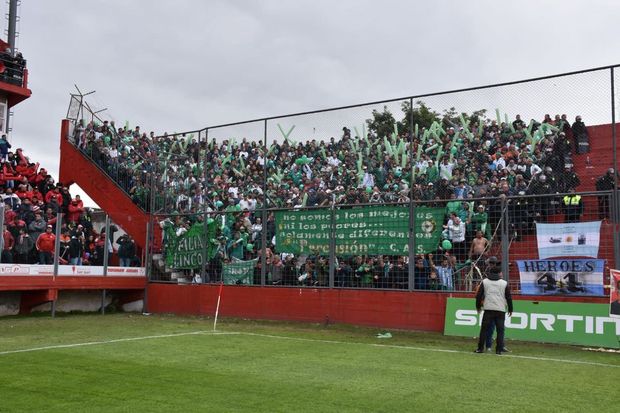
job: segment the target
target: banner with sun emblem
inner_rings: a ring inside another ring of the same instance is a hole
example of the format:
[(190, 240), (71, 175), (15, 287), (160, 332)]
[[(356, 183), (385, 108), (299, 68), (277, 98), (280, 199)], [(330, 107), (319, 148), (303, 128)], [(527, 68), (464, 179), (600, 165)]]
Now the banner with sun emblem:
[[(276, 211), (276, 252), (298, 254), (317, 253), (323, 255), (329, 254), (331, 233), (335, 239), (335, 254), (340, 255), (407, 255), (409, 251), (409, 207), (366, 206), (358, 208), (334, 210), (333, 222), (331, 210), (327, 209), (300, 211)], [(435, 252), (441, 237), (441, 230), (446, 208), (416, 207), (415, 212), (414, 237), (416, 254)]]
[(600, 296), (604, 295), (604, 289), (603, 276), (605, 260), (599, 259), (554, 259), (550, 260), (517, 260), (516, 263), (519, 270), (522, 295), (581, 295)]

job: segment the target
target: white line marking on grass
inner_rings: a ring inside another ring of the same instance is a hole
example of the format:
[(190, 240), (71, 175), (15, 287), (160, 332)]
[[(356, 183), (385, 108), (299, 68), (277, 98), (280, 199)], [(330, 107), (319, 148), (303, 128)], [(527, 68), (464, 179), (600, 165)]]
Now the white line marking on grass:
[(97, 345), (144, 340), (195, 335), (235, 335), (240, 334), (235, 332), (214, 332), (201, 330), (203, 331), (196, 331), (190, 332), (147, 336), (123, 338), (117, 339), (67, 344), (63, 344), (39, 347), (23, 349), (3, 351), (0, 351), (0, 355), (6, 355), (10, 354), (31, 352), (48, 350), (79, 347)]
[[(303, 338), (256, 333), (244, 332), (238, 332), (238, 334), (270, 338), (290, 340), (301, 341), (326, 343), (331, 344), (343, 344), (366, 345), (375, 347), (390, 348), (395, 348), (420, 351), (437, 352), (445, 353), (466, 354), (476, 357), (485, 357), (476, 353), (457, 350), (441, 349), (410, 346), (371, 343), (351, 342)], [(620, 368), (620, 365), (574, 360), (543, 357), (529, 356), (509, 354), (503, 353), (500, 357), (553, 362), (607, 367)]]

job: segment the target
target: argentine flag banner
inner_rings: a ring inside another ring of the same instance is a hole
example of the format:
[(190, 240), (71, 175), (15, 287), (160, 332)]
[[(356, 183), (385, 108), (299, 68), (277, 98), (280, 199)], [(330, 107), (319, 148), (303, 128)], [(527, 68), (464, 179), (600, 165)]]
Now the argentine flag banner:
[(600, 296), (604, 296), (604, 288), (603, 275), (605, 260), (601, 259), (554, 259), (552, 260), (517, 260), (516, 263), (519, 269), (521, 289), (521, 294), (527, 295)]
[(576, 223), (536, 224), (536, 229), (539, 259), (544, 259), (552, 257), (568, 257), (572, 256), (589, 257), (597, 258), (599, 249), (601, 221), (591, 221), (593, 222)]

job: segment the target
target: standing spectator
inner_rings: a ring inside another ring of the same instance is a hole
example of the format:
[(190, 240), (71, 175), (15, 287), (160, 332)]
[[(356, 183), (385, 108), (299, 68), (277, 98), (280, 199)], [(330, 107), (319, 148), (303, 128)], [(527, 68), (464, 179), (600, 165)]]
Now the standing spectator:
[(96, 265), (100, 266), (104, 265), (105, 255), (105, 246), (107, 241), (108, 249), (108, 253), (110, 256), (113, 252), (113, 248), (111, 243), (106, 235), (105, 231), (103, 229), (99, 236), (95, 238), (94, 242), (94, 246), (95, 250), (94, 259), (91, 263), (92, 265)]
[(135, 244), (129, 235), (125, 234), (118, 239), (117, 242), (119, 246), (118, 251), (118, 255), (121, 267), (130, 267), (134, 258), (136, 253), (136, 249)]
[(460, 262), (464, 261), (466, 251), (465, 234), (465, 223), (461, 221), (461, 220), (454, 211), (451, 215), (451, 219), (448, 221), (448, 225), (444, 227), (448, 229), (448, 236), (452, 244), (453, 253), (457, 260)]
[[(615, 186), (615, 178), (614, 176), (615, 172), (614, 168), (609, 168), (606, 174), (600, 177), (596, 182), (596, 191), (609, 191), (614, 190)], [(609, 218), (609, 207), (610, 203), (609, 201), (610, 195), (605, 194), (605, 195), (598, 196), (599, 215), (599, 219), (604, 219)]]
[(3, 134), (1, 138), (0, 139), (0, 157), (2, 161), (6, 161), (8, 153), (8, 151), (11, 147), (11, 144), (8, 142), (6, 134)]
[(54, 264), (53, 255), (55, 247), (55, 241), (56, 237), (52, 232), (52, 226), (47, 224), (46, 231), (38, 236), (36, 243), (36, 248), (39, 253), (39, 264)]
[(37, 240), (40, 235), (45, 232), (46, 226), (49, 225), (43, 218), (41, 212), (35, 213), (35, 218), (28, 226), (28, 231), (33, 240)]
[(441, 259), (440, 264), (436, 267), (433, 261), (433, 254), (428, 254), (429, 258), (430, 264), (437, 274), (440, 282), (440, 288), (443, 290), (454, 290), (453, 279), (454, 269), (449, 260), (447, 256), (442, 256)]
[(5, 204), (9, 205), (12, 209), (17, 211), (19, 208), (21, 204), (21, 200), (17, 195), (13, 193), (13, 190), (9, 187), (10, 188), (6, 188), (5, 193), (2, 197)]
[(30, 237), (24, 226), (19, 229), (19, 234), (16, 240), (14, 249), (15, 253), (15, 262), (21, 264), (31, 264), (31, 255), (34, 249), (34, 242), (32, 237)]
[(583, 213), (583, 203), (581, 195), (575, 194), (575, 189), (570, 189), (569, 194), (563, 197), (563, 206), (565, 217), (565, 223), (572, 223), (579, 222), (580, 218)]
[(3, 232), (1, 260), (2, 263), (13, 263), (13, 256), (14, 238), (10, 231), (8, 230), (6, 224), (3, 227)]
[[(428, 289), (428, 284), (430, 273), (429, 269), (425, 262), (424, 256), (421, 255), (416, 257), (414, 269), (414, 289), (419, 289), (423, 290)], [(400, 274), (402, 277), (401, 282), (397, 288), (408, 289), (408, 283), (406, 278), (406, 274), (402, 273), (404, 274)]]
[(490, 242), (487, 238), (483, 237), (483, 234), (481, 230), (477, 230), (475, 238), (472, 240), (471, 247), (469, 253), (469, 259), (473, 261), (473, 262), (477, 262), (481, 259), (483, 259), (487, 251), (490, 246)]
[(78, 223), (81, 216), (84, 211), (83, 203), (81, 200), (79, 195), (76, 196), (71, 202), (68, 206), (68, 222)]
[(582, 120), (581, 116), (576, 116), (575, 121), (572, 126), (573, 137), (577, 154), (582, 154), (590, 152), (589, 138), (589, 134), (587, 128)]
[(478, 313), (484, 308), (484, 313), (479, 335), (478, 346), (475, 353), (483, 353), (488, 329), (490, 323), (495, 323), (497, 331), (496, 350), (496, 354), (500, 354), (507, 351), (504, 345), (504, 328), (506, 309), (508, 310), (508, 315), (512, 316), (513, 307), (512, 298), (509, 284), (505, 280), (501, 279), (501, 269), (496, 266), (490, 267), (486, 278), (480, 283), (476, 298), (476, 306)]
[(78, 265), (78, 266), (82, 265), (82, 259), (84, 252), (84, 235), (77, 232), (75, 232), (71, 237), (69, 245), (69, 256), (71, 265)]
[(69, 235), (69, 229), (64, 228), (61, 233), (59, 241), (59, 263), (62, 265), (68, 264), (70, 259), (70, 244), (71, 238)]

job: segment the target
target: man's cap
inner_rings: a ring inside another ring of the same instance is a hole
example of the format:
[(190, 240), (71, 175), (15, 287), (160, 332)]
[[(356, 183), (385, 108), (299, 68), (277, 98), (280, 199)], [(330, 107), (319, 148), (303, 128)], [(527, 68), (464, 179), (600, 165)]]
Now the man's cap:
[(496, 256), (491, 256), (486, 260), (486, 264), (489, 265), (494, 265), (499, 263), (499, 261)]

